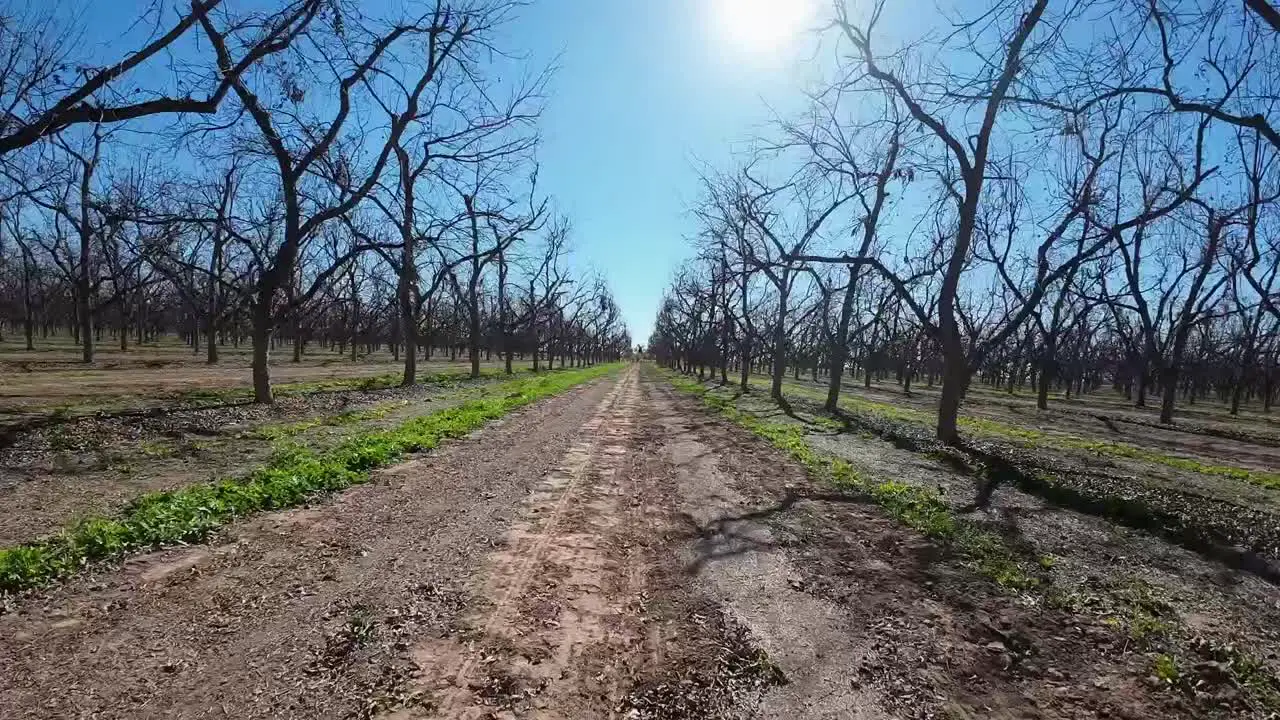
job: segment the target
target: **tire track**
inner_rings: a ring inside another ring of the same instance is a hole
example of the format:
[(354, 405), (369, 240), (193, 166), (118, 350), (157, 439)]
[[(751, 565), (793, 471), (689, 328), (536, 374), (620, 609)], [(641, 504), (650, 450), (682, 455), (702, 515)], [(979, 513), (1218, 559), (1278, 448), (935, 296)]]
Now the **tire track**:
[[(633, 455), (642, 398), (635, 367), (624, 373), (566, 451), (556, 470), (546, 475), (529, 496), (502, 549), (490, 556), (472, 594), (489, 600), (467, 622), (468, 629), (452, 638), (423, 640), (412, 652), (424, 690), (430, 695), (431, 717), (469, 718), (488, 717), (495, 707), (543, 718), (605, 717), (614, 715), (627, 674), (618, 667), (644, 643), (643, 630), (628, 615), (642, 591), (646, 573), (636, 567), (630, 541), (623, 537), (640, 517), (641, 505), (631, 500), (623, 466)], [(392, 717), (414, 717), (409, 710)]]

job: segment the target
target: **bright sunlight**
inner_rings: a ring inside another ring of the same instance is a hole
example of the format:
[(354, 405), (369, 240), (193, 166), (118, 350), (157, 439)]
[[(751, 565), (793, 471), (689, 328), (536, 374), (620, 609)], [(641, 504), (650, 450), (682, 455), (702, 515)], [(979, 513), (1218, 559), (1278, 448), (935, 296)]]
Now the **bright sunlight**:
[(722, 41), (731, 47), (740, 58), (777, 59), (796, 43), (797, 37), (814, 21), (816, 0), (713, 0), (713, 22), (722, 36)]

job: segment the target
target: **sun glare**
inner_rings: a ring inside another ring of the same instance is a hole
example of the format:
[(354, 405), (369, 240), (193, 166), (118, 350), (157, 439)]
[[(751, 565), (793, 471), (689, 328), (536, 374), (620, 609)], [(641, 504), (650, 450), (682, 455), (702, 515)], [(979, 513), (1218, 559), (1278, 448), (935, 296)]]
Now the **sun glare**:
[(784, 54), (797, 43), (798, 37), (813, 20), (814, 0), (712, 0), (714, 5), (714, 20), (722, 37), (722, 42), (726, 44), (740, 57), (774, 59)]

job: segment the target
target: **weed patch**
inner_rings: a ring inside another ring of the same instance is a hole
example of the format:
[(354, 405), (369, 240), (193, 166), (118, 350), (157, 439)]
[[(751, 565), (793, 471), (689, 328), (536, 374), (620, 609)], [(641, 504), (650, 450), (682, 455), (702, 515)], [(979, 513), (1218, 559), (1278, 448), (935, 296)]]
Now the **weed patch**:
[(618, 365), (605, 365), (509, 381), (487, 389), (482, 398), (406, 421), (395, 428), (356, 435), (321, 453), (297, 445), (281, 444), (267, 465), (245, 476), (140, 496), (118, 516), (86, 519), (49, 538), (0, 550), (0, 592), (15, 592), (72, 574), (89, 563), (146, 548), (199, 541), (234, 518), (258, 511), (288, 508), (368, 480), (373, 470), (392, 464), (409, 453), (429, 450), (448, 439), (461, 437), (518, 408), (616, 370)]
[(1007, 589), (1018, 591), (1034, 588), (1041, 583), (1032, 568), (1025, 566), (999, 535), (957, 517), (945, 499), (935, 491), (896, 481), (881, 481), (866, 477), (845, 460), (824, 455), (813, 449), (805, 440), (805, 430), (799, 425), (766, 421), (735, 407), (732, 400), (719, 396), (697, 382), (669, 373), (670, 382), (680, 391), (697, 396), (709, 407), (787, 453), (801, 464), (815, 477), (842, 489), (854, 491), (867, 496), (894, 519), (957, 552), (965, 565)]
[(279, 440), (296, 436), (318, 427), (340, 427), (371, 420), (381, 419), (395, 410), (407, 405), (409, 401), (397, 401), (358, 411), (354, 410), (295, 422), (267, 425), (248, 433), (253, 437), (271, 440)]
[[(1266, 488), (1280, 490), (1280, 473), (1209, 463), (1194, 459), (1165, 453), (1125, 443), (1093, 440), (1077, 436), (1045, 432), (978, 417), (960, 417), (958, 425), (973, 434), (1005, 439), (1027, 447), (1048, 446), (1066, 450), (1076, 450), (1114, 458), (1137, 460), (1167, 466), (1175, 469), (1251, 483)], [(857, 397), (844, 396), (840, 402), (841, 406), (851, 410), (875, 415), (882, 418), (928, 427), (934, 418), (933, 414)], [(789, 391), (797, 395), (813, 398), (825, 397), (821, 392), (805, 387), (789, 386)]]
[(1160, 654), (1156, 658), (1153, 664), (1153, 674), (1161, 681), (1172, 686), (1181, 683), (1181, 672), (1175, 659), (1170, 654)]

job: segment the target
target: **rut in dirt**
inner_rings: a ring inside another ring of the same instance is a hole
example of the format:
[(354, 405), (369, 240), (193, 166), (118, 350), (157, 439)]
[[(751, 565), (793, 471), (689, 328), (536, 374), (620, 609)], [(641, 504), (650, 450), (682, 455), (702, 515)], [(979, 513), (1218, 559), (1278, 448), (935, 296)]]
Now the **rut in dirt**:
[(479, 601), (461, 634), (419, 644), (412, 652), (424, 672), (419, 684), (431, 693), (434, 717), (483, 717), (494, 706), (537, 708), (547, 717), (594, 717), (611, 711), (622, 699), (618, 662), (644, 645), (635, 615), (635, 603), (641, 599), (646, 568), (629, 536), (646, 522), (643, 503), (624, 481), (623, 464), (630, 461), (636, 440), (637, 412), (641, 401), (635, 369), (628, 371), (588, 419), (554, 471), (545, 476), (522, 505), (519, 518), (508, 533), (502, 548), (489, 557), (472, 593)]

